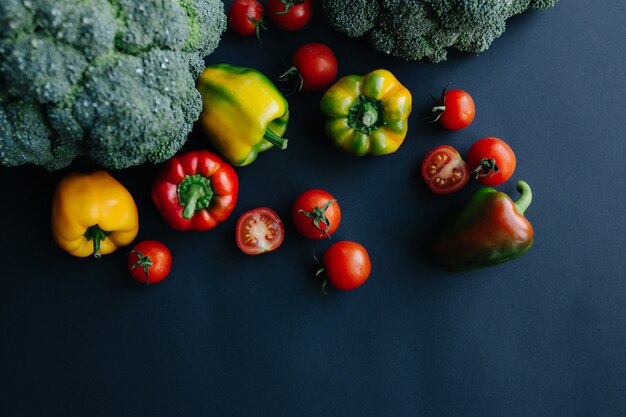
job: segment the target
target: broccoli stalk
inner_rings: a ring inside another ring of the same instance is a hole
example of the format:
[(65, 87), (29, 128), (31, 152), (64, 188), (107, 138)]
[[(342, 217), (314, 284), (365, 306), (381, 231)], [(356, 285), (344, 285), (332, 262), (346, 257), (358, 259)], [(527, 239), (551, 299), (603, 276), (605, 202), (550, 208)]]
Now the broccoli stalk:
[(203, 103), (194, 83), (204, 67), (204, 57), (216, 48), (226, 24), (223, 3), (218, 0), (3, 0), (0, 4), (0, 107), (0, 165), (12, 166), (28, 163), (44, 166), (48, 169), (58, 169), (68, 165), (77, 155), (86, 155), (106, 168), (123, 168), (147, 162), (157, 163), (168, 159), (181, 148), (199, 115)]
[(554, 5), (557, 0), (320, 0), (321, 6), (327, 20), (332, 27), (352, 37), (365, 36), (371, 45), (381, 52), (411, 60), (426, 58), (435, 63), (446, 59), (446, 48), (453, 47), (462, 51), (478, 53), (487, 50), (491, 43), (504, 32), (506, 20), (512, 16), (523, 12), (531, 8), (546, 8)]

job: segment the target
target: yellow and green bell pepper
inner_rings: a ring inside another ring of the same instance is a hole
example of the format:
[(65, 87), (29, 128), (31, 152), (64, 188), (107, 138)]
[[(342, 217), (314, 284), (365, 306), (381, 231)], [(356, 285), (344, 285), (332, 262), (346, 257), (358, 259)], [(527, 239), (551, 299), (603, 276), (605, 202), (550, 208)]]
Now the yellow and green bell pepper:
[(379, 69), (362, 76), (358, 75), (350, 75), (342, 78), (325, 93), (321, 101), (321, 110), (327, 116), (326, 129), (327, 133), (337, 147), (354, 155), (361, 156), (369, 154), (374, 155), (382, 155), (395, 152), (406, 138), (409, 117), (412, 107), (412, 98), (409, 90), (402, 85), (390, 71)]
[(128, 245), (133, 241), (138, 232), (138, 213), (136, 205), (129, 191), (108, 173), (101, 170), (89, 174), (75, 173), (68, 174), (61, 180), (56, 189), (53, 197), (51, 225), (54, 240), (64, 250), (77, 257), (86, 257), (92, 254), (96, 257), (113, 252), (119, 247)]
[(289, 117), (288, 103), (284, 97), (267, 77), (257, 70), (225, 64), (220, 64), (207, 67), (197, 81), (197, 87), (202, 97), (203, 107), (199, 120), (201, 125), (216, 149), (227, 161), (236, 166), (246, 166), (256, 159), (258, 152), (265, 151), (274, 146), (284, 150), (287, 145), (287, 139), (281, 137), (286, 130)]

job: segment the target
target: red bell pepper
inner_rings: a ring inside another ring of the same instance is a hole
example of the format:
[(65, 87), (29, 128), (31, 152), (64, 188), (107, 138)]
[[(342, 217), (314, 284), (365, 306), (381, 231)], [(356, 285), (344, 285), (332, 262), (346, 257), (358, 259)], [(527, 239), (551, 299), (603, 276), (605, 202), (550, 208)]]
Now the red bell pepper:
[(228, 218), (236, 204), (239, 186), (237, 174), (232, 167), (217, 155), (208, 151), (197, 150), (175, 156), (165, 163), (152, 188), (152, 198), (154, 203), (164, 219), (172, 228), (179, 230), (203, 231), (212, 229)]

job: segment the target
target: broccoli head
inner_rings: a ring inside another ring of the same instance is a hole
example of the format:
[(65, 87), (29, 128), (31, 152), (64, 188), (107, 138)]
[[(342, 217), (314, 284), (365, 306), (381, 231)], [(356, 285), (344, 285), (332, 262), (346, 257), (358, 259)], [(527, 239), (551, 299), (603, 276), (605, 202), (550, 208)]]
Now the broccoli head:
[(491, 43), (505, 31), (507, 18), (533, 8), (546, 8), (554, 5), (557, 0), (321, 0), (322, 9), (327, 20), (332, 27), (352, 37), (365, 36), (371, 45), (381, 52), (411, 60), (426, 58), (433, 62), (439, 62), (446, 59), (446, 48), (453, 47), (459, 50), (469, 52), (481, 52), (487, 50)]
[(0, 165), (13, 166), (28, 163), (40, 165), (52, 170), (68, 166), (77, 155), (85, 155), (106, 168), (123, 168), (147, 162), (157, 163), (168, 159), (182, 147), (202, 108), (201, 98), (195, 87), (195, 81), (204, 67), (204, 57), (215, 49), (226, 26), (223, 2), (215, 0), (1, 0), (0, 5), (0, 107)]

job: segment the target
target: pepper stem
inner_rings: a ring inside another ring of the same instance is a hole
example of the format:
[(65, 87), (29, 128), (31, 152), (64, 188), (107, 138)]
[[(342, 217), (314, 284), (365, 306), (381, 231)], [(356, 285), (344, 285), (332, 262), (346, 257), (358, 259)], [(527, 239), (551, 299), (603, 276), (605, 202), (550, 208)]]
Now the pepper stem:
[(185, 205), (183, 212), (183, 217), (186, 219), (190, 219), (196, 211), (196, 206), (198, 199), (202, 197), (204, 193), (201, 185), (197, 184), (193, 184), (189, 189), (188, 194), (188, 199)]
[(184, 207), (182, 214), (183, 218), (187, 219), (191, 219), (196, 211), (209, 207), (213, 194), (209, 179), (199, 174), (193, 175), (186, 175), (177, 187), (177, 193), (179, 204)]
[(384, 109), (382, 101), (364, 96), (359, 96), (352, 105), (349, 110), (348, 117), (348, 125), (358, 131), (367, 135), (370, 134), (384, 124)]
[(378, 113), (375, 107), (372, 103), (368, 102), (364, 104), (363, 109), (362, 118), (361, 122), (365, 127), (369, 127), (375, 124), (378, 119)]
[(93, 253), (95, 258), (101, 258), (100, 247), (101, 241), (105, 240), (107, 236), (111, 234), (111, 232), (102, 230), (97, 224), (92, 226), (88, 227), (83, 236), (88, 240), (93, 240), (94, 253)]
[(288, 139), (282, 137), (273, 132), (271, 129), (267, 128), (263, 137), (264, 139), (272, 144), (282, 150), (286, 149), (288, 144)]
[(519, 181), (517, 184), (517, 189), (519, 193), (520, 191), (520, 196), (516, 202), (514, 203), (519, 214), (523, 215), (525, 211), (531, 203), (532, 199), (532, 192), (530, 186), (524, 181)]

